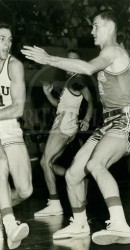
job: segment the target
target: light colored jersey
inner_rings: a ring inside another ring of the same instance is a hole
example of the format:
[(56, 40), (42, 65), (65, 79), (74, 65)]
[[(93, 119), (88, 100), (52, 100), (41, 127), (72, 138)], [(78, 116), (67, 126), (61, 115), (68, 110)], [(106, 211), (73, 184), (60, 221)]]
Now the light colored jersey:
[(10, 56), (9, 54), (6, 60), (0, 73), (0, 109), (1, 109), (8, 106), (12, 104), (12, 98), (11, 100), (10, 90), (11, 80), (9, 79), (8, 70), (8, 65), (10, 57)]
[(65, 87), (60, 98), (60, 101), (58, 105), (57, 112), (58, 113), (60, 113), (64, 111), (72, 112), (76, 114), (79, 114), (79, 110), (83, 97), (82, 95), (75, 95), (70, 92), (67, 87)]
[(130, 65), (128, 65), (128, 67), (123, 71), (117, 74), (111, 73), (105, 70), (98, 73), (98, 84), (100, 97), (103, 107), (104, 111), (110, 111), (115, 109), (122, 108), (128, 106), (130, 106)]
[[(68, 86), (72, 87), (71, 85), (75, 83), (75, 78), (76, 74), (74, 74), (74, 75), (70, 77), (67, 81), (65, 86), (60, 97), (60, 99), (57, 109), (57, 113), (60, 113), (64, 111), (72, 112), (78, 115), (79, 114), (79, 110), (82, 100), (83, 100), (83, 96), (80, 94), (78, 95), (74, 93), (72, 93)], [(82, 81), (78, 78), (76, 78), (76, 82)]]
[[(11, 81), (9, 77), (8, 69), (9, 65), (9, 62), (11, 55), (8, 55), (7, 59), (5, 61), (2, 69), (0, 73), (0, 109), (2, 109), (8, 106), (12, 105), (12, 100), (10, 91)], [(2, 137), (1, 134), (4, 134), (4, 137), (9, 137), (13, 136), (12, 131), (13, 128), (13, 132), (15, 128), (17, 130), (18, 128), (18, 133), (15, 134), (18, 135), (22, 133), (19, 130), (20, 126), (16, 119), (7, 119), (5, 120), (0, 120), (0, 138)], [(7, 133), (8, 130), (8, 135)], [(5, 131), (7, 132), (4, 132)]]

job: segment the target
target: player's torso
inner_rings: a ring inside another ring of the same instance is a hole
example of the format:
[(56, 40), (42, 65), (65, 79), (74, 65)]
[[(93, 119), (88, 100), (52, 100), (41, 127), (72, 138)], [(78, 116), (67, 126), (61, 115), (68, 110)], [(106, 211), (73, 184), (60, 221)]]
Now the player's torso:
[(10, 56), (9, 54), (3, 65), (0, 72), (0, 109), (1, 109), (12, 104), (12, 102), (10, 90), (11, 81), (9, 77), (9, 64)]

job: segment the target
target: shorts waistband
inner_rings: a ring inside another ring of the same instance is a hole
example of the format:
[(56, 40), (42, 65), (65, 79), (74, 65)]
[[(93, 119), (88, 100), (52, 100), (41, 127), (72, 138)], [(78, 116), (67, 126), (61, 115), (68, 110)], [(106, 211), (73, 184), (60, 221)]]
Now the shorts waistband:
[(130, 113), (130, 106), (125, 107), (120, 109), (113, 110), (105, 113), (103, 113), (103, 118), (106, 119), (110, 117), (125, 113)]

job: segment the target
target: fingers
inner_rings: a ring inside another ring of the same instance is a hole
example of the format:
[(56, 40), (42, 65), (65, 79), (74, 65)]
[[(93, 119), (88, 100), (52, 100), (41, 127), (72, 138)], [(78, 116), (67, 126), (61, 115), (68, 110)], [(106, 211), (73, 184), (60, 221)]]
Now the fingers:
[(34, 53), (30, 50), (23, 49), (21, 50), (22, 54), (23, 54), (27, 56), (32, 56), (32, 53)]
[(47, 54), (44, 49), (41, 48), (34, 45), (33, 47), (31, 46), (24, 45), (22, 50), (21, 51), (24, 55), (24, 53), (22, 52), (29, 51), (33, 53), (33, 52), (36, 53), (41, 53), (41, 52), (45, 54)]
[[(32, 46), (28, 46), (24, 45), (23, 47), (24, 49), (29, 51), (38, 53), (38, 52), (42, 53), (40, 52), (44, 53), (42, 52), (46, 53), (44, 49), (41, 48), (34, 45), (32, 48)], [(22, 48), (22, 50), (23, 50), (23, 49)]]
[(43, 52), (46, 53), (44, 49), (41, 48), (34, 45), (34, 48), (38, 50), (39, 52)]
[(82, 131), (86, 131), (88, 129), (89, 125), (89, 124), (82, 120), (78, 121), (80, 122), (80, 130)]

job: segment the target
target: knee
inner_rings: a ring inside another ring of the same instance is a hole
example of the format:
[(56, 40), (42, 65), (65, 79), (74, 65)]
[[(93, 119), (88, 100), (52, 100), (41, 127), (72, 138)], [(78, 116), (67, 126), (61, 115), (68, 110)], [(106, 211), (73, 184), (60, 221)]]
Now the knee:
[(44, 155), (43, 155), (41, 159), (40, 164), (43, 170), (45, 171), (49, 168), (48, 167), (52, 168), (52, 166), (51, 159), (47, 157)]
[(24, 200), (28, 198), (32, 195), (33, 191), (33, 188), (31, 184), (30, 183), (29, 187), (23, 189), (19, 189), (19, 193), (18, 191), (19, 197), (23, 200)]
[(105, 167), (105, 165), (103, 161), (99, 161), (98, 159), (92, 158), (92, 159), (88, 161), (86, 168), (87, 172), (88, 171), (95, 179), (99, 172), (100, 175), (101, 170), (102, 172)]
[(44, 167), (45, 157), (44, 155), (43, 155), (40, 161), (40, 164), (42, 168)]
[(69, 168), (66, 172), (65, 177), (66, 182), (68, 187), (71, 188), (76, 186), (77, 184), (76, 176), (72, 173), (71, 174), (71, 170)]

